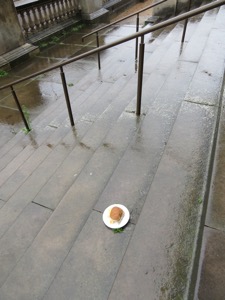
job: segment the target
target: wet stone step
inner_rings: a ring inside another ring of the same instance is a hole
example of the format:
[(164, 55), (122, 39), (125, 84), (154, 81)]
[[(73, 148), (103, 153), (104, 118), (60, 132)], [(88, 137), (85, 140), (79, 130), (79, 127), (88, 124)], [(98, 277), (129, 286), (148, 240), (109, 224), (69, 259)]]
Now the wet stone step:
[[(43, 186), (47, 183), (49, 179), (54, 173), (61, 164), (62, 162), (71, 151), (71, 149), (69, 149), (63, 145), (59, 144), (51, 153), (43, 163), (31, 175), (21, 187), (8, 201), (7, 205), (0, 212), (4, 217), (0, 218), (0, 222), (2, 222), (1, 231), (1, 235), (10, 226), (15, 219), (29, 202), (31, 202)], [(117, 110), (108, 111), (108, 115), (112, 118), (118, 118), (121, 113), (121, 106), (124, 107), (131, 100), (129, 95), (133, 95), (134, 85), (131, 80), (129, 88), (121, 93), (120, 98), (118, 96), (118, 101)], [(92, 126), (92, 132), (94, 129), (97, 135), (102, 139), (107, 132), (107, 131), (111, 126), (111, 122), (106, 118), (101, 118), (99, 124), (97, 124)], [(96, 142), (98, 146), (98, 140), (96, 140), (96, 134), (95, 136), (91, 133), (82, 141), (84, 145), (88, 145), (90, 147), (96, 147)], [(127, 95), (126, 99), (127, 100), (123, 102), (119, 101), (121, 99), (123, 99), (125, 93)], [(106, 123), (109, 125), (105, 127)], [(8, 212), (12, 210), (11, 214)], [(41, 176), (42, 173), (45, 176)], [(97, 127), (99, 129), (96, 131)], [(103, 132), (103, 136), (101, 135)]]
[(103, 212), (106, 207), (114, 203), (122, 203), (131, 211), (131, 222), (136, 224), (150, 186), (153, 180), (165, 148), (168, 141), (180, 107), (187, 89), (191, 81), (197, 65), (191, 63), (184, 63), (173, 69), (167, 80), (158, 82), (154, 80), (153, 74), (145, 84), (148, 91), (144, 97), (144, 110), (146, 115), (143, 119), (141, 126), (132, 140), (130, 145), (113, 174), (97, 203), (95, 207), (96, 210)]
[(27, 250), (32, 243), (38, 233), (42, 227), (51, 215), (52, 211), (40, 206), (30, 203), (24, 210), (17, 219), (13, 225), (1, 239), (0, 242), (0, 262), (1, 266), (0, 279), (0, 286), (2, 286), (5, 281), (20, 259)]
[(9, 228), (13, 223), (20, 213), (21, 213), (28, 203), (30, 203), (34, 197), (40, 189), (40, 187), (44, 185), (60, 164), (62, 159), (65, 159), (66, 155), (68, 154), (69, 150), (62, 145), (58, 145), (51, 153), (51, 155), (48, 155), (48, 160), (43, 161), (35, 171), (22, 186), (7, 202), (1, 209), (0, 212), (1, 217), (0, 223), (2, 224), (0, 232), (1, 237)]
[[(214, 25), (216, 19), (217, 13), (217, 9), (214, 10), (206, 13), (201, 20), (196, 30), (191, 37), (189, 41), (183, 51), (181, 57), (182, 60), (185, 60), (194, 62), (198, 62), (204, 50), (207, 39), (210, 32)], [(193, 46), (195, 50), (194, 52), (193, 50)], [(188, 26), (187, 29), (188, 31)]]
[[(26, 253), (17, 265), (2, 287), (1, 292), (3, 299), (13, 299), (16, 293), (18, 299), (23, 299), (42, 298), (47, 290), (59, 268), (72, 246), (76, 237), (79, 233), (101, 193), (103, 188), (108, 181), (122, 154), (126, 149), (131, 137), (137, 129), (136, 119), (123, 114), (118, 124), (111, 133), (114, 138), (116, 137), (122, 143), (119, 149), (110, 150), (102, 147), (95, 153), (80, 175), (64, 197), (42, 230)], [(42, 276), (47, 273), (49, 276)], [(28, 272), (28, 268), (33, 271)]]
[[(44, 133), (41, 129), (42, 133), (41, 135), (37, 134), (40, 132), (37, 129), (32, 132), (27, 136), (22, 135), (22, 143), (15, 145), (12, 143), (9, 144), (9, 146), (13, 146), (0, 160), (0, 165), (1, 169), (5, 168), (8, 163), (11, 162), (14, 157), (20, 153), (21, 153), (21, 156), (24, 156), (23, 151), (22, 153), (20, 152), (24, 150), (24, 148), (29, 147), (31, 137), (31, 140), (34, 134), (34, 145), (33, 152), (35, 149), (35, 147), (40, 145), (48, 139), (48, 143), (50, 143), (49, 141), (49, 137), (51, 136), (51, 132), (54, 132), (61, 124), (65, 119), (66, 118), (68, 118), (68, 113), (66, 109), (65, 100), (60, 107), (58, 112), (54, 110), (53, 114), (51, 114), (47, 117), (54, 118), (54, 122), (53, 120), (52, 123), (50, 118), (46, 123), (46, 119), (44, 116), (39, 124), (43, 126), (45, 124), (46, 130), (45, 128)], [(89, 95), (90, 92), (92, 92), (92, 100), (96, 99), (96, 101), (100, 94), (100, 93), (104, 93), (104, 89), (103, 86), (105, 86), (105, 90), (109, 87), (105, 85), (101, 85), (102, 89), (98, 90), (94, 95), (93, 93), (93, 89), (88, 89), (88, 91), (82, 96), (80, 96), (85, 98), (85, 97)], [(60, 116), (59, 112), (63, 112), (61, 111), (65, 111), (65, 113), (63, 119), (58, 124), (59, 116)], [(58, 132), (58, 138), (60, 138), (60, 136), (59, 131), (66, 131), (70, 130), (62, 127)], [(19, 160), (19, 159), (18, 155), (16, 159), (14, 160)], [(51, 143), (56, 144), (56, 142), (51, 142)], [(7, 148), (3, 151), (5, 152)], [(99, 86), (98, 84), (96, 88)]]
[[(124, 82), (120, 81), (117, 84), (113, 85), (109, 92), (104, 95), (101, 102), (100, 102), (87, 114), (82, 117), (85, 120), (92, 120), (93, 124), (89, 123), (89, 131), (83, 136), (79, 134), (77, 145), (64, 161), (60, 167), (51, 178), (34, 199), (35, 202), (49, 207), (55, 209), (65, 193), (79, 174), (92, 155), (95, 150), (100, 146), (105, 135), (121, 112), (120, 112), (119, 108), (121, 105), (121, 97), (117, 94), (119, 89), (123, 87), (126, 83), (125, 79)], [(125, 97), (129, 100), (129, 94)], [(100, 119), (98, 121), (97, 118), (100, 115)], [(67, 144), (68, 140), (63, 141)], [(66, 174), (62, 177), (60, 174)], [(130, 89), (130, 85), (128, 85), (128, 89)], [(100, 114), (101, 110), (104, 113)]]
[(196, 231), (199, 225), (199, 220), (198, 216), (201, 209), (201, 205), (198, 200), (204, 193), (204, 181), (207, 171), (209, 154), (208, 150), (211, 146), (211, 142), (214, 126), (215, 108), (188, 103), (183, 103), (169, 140), (160, 163), (130, 242), (108, 299), (140, 299), (139, 294), (143, 299), (178, 298), (185, 299), (189, 280), (189, 271), (191, 267)]
[[(74, 298), (78, 300), (107, 299), (109, 293), (129, 242), (133, 229), (133, 225), (131, 224), (121, 233), (114, 234), (112, 230), (106, 228), (102, 220), (102, 216), (99, 212), (93, 211), (87, 221), (80, 234), (69, 253), (61, 268), (43, 299), (45, 300), (49, 299), (67, 299)], [(95, 245), (95, 252), (93, 249), (90, 245)], [(86, 264), (88, 261), (88, 269)]]
[[(180, 34), (182, 31), (181, 25), (178, 24), (166, 37), (162, 42), (159, 47), (157, 47), (153, 53), (149, 56), (147, 51), (146, 54), (144, 70), (144, 73), (150, 74), (152, 72), (157, 68), (159, 63), (161, 62), (168, 50), (171, 46), (174, 46), (175, 41), (178, 49), (180, 48), (179, 47), (179, 38)], [(168, 59), (167, 64), (171, 64), (171, 63)], [(178, 54), (179, 54), (179, 50), (178, 50)], [(175, 53), (177, 52), (176, 50)]]
[[(187, 101), (199, 103), (207, 105), (218, 105), (218, 98), (220, 91), (224, 74), (225, 44), (225, 32), (221, 30), (222, 31), (217, 32), (216, 30), (212, 29), (208, 38), (205, 49), (203, 52), (200, 60), (195, 74), (186, 96), (185, 99)], [(183, 60), (183, 57), (180, 58)]]

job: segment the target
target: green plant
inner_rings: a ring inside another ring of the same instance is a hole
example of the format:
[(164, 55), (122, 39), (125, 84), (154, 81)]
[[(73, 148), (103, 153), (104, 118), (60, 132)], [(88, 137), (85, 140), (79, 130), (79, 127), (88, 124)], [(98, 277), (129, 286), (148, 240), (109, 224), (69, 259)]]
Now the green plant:
[(57, 44), (60, 40), (60, 38), (56, 36), (54, 36), (50, 39), (52, 40), (48, 43), (51, 44)]
[[(26, 106), (24, 105), (23, 104), (22, 109), (23, 113), (27, 122), (29, 128), (31, 128), (30, 117), (30, 116), (29, 112)], [(21, 129), (23, 130), (22, 131), (26, 134), (28, 134), (30, 130), (29, 130), (25, 127)]]
[(85, 24), (82, 24), (72, 27), (71, 32), (77, 32), (85, 27)]
[(198, 199), (198, 203), (200, 204), (204, 201), (203, 200), (200, 196)]
[(4, 71), (5, 70), (0, 70), (0, 78), (5, 77), (8, 75), (8, 72)]
[(116, 233), (121, 233), (125, 230), (122, 228), (116, 228), (118, 229), (113, 229), (113, 232)]
[(75, 84), (71, 83), (66, 84), (69, 86), (67, 87), (70, 87), (75, 86), (73, 85)]
[(44, 48), (48, 46), (48, 43), (47, 42), (43, 42), (39, 44), (40, 49), (41, 48)]

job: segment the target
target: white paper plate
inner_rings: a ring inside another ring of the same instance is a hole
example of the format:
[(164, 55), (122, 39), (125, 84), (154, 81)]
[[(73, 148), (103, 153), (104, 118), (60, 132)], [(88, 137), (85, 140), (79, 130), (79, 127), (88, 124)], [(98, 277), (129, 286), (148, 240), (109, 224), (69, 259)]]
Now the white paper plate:
[[(130, 216), (130, 214), (128, 210), (124, 205), (118, 204), (113, 204), (106, 208), (103, 213), (103, 221), (107, 227), (114, 229), (121, 228), (127, 224), (129, 220)], [(122, 209), (124, 213), (124, 215), (121, 221), (119, 222), (110, 223), (111, 218), (110, 217), (110, 213), (111, 209), (115, 206), (116, 206)]]

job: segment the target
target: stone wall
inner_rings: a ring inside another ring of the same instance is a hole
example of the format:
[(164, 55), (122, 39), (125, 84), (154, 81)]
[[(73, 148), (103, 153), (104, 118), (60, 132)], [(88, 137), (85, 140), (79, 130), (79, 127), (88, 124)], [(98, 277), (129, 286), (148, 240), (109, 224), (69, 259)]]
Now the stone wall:
[[(153, 15), (161, 17), (165, 19), (169, 17), (174, 15), (176, 11), (177, 14), (187, 11), (188, 5), (189, 0), (167, 0), (167, 1), (163, 3), (158, 6), (154, 7), (153, 11)], [(202, 2), (202, 0), (192, 0), (192, 8), (200, 6)], [(158, 0), (154, 0), (154, 4), (156, 2), (158, 2)]]
[(101, 0), (89, 1), (91, 0), (82, 0), (84, 1), (80, 1), (81, 8), (83, 12), (89, 14), (95, 12), (97, 10), (101, 9), (102, 7), (103, 1)]
[(18, 20), (16, 11), (13, 2), (13, 0), (0, 0), (0, 29), (1, 27), (0, 34), (0, 55), (1, 55), (14, 49), (24, 44), (24, 39)]

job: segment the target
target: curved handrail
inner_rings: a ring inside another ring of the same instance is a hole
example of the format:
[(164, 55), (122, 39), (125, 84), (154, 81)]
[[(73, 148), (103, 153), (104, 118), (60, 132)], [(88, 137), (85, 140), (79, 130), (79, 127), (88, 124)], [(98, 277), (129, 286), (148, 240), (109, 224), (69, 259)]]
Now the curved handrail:
[(130, 14), (113, 22), (111, 22), (111, 23), (101, 27), (101, 28), (95, 30), (83, 36), (82, 37), (82, 43), (84, 39), (89, 36), (95, 33), (99, 33), (98, 32), (105, 29), (109, 27), (125, 20), (133, 16), (140, 14), (140, 13), (145, 11), (158, 5), (164, 2), (169, 1), (167, 0), (163, 0), (158, 2), (157, 2), (144, 8), (140, 10), (135, 12), (135, 13)]
[[(60, 67), (60, 72), (62, 80), (63, 87), (70, 119), (71, 124), (73, 127), (74, 123), (69, 98), (67, 87), (63, 70), (63, 66), (64, 66), (93, 54), (97, 54), (104, 50), (108, 49), (121, 44), (137, 38), (141, 37), (141, 47), (144, 42), (144, 36), (149, 33), (176, 23), (180, 21), (185, 20), (196, 15), (200, 14), (212, 9), (216, 8), (225, 4), (225, 0), (218, 0), (180, 15), (165, 21), (157, 24), (149, 28), (145, 29), (141, 31), (122, 38), (108, 44), (101, 46), (98, 48), (94, 49), (63, 62), (56, 65), (34, 73), (25, 77), (0, 87), (0, 91), (6, 88), (11, 88), (12, 93), (14, 97), (15, 101), (22, 116), (22, 118), (28, 131), (30, 130), (25, 118), (13, 87), (15, 85), (31, 78), (38, 76), (55, 69)], [(139, 66), (138, 83), (137, 106), (137, 110), (136, 114), (139, 115), (140, 113), (141, 101), (142, 81), (142, 77), (141, 70), (143, 70), (143, 51), (139, 58)], [(144, 46), (139, 48), (144, 51)]]

